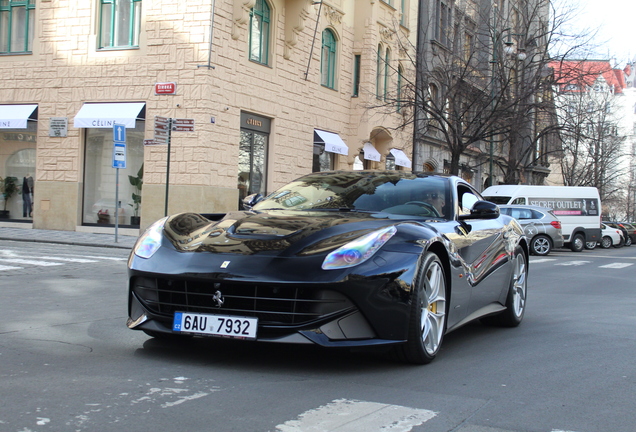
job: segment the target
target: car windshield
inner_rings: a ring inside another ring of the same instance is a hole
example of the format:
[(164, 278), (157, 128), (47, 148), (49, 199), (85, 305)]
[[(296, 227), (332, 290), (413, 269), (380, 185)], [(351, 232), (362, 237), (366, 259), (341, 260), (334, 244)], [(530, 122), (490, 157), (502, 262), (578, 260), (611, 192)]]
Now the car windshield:
[(339, 173), (314, 173), (301, 178), (279, 189), (254, 206), (253, 211), (271, 210), (269, 209), (363, 211), (438, 218), (447, 215), (450, 202), (449, 179), (442, 177), (409, 173), (356, 171)]
[[(509, 203), (511, 197), (509, 196), (485, 196), (484, 199), (490, 202), (497, 204), (504, 205)], [(518, 204), (516, 201), (514, 204)]]

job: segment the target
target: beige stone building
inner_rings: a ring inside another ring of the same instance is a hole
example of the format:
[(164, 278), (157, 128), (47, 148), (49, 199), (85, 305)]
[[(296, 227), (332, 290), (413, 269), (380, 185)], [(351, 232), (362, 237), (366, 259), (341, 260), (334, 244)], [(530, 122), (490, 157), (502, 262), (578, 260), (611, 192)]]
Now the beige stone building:
[[(252, 192), (270, 192), (296, 177), (317, 170), (371, 168), (411, 169), (412, 129), (399, 127), (407, 114), (397, 107), (373, 109), (396, 97), (413, 75), (413, 48), (416, 38), (417, 2), (413, 0), (339, 0), (317, 3), (305, 0), (94, 0), (81, 2), (61, 0), (9, 0), (0, 6), (0, 74), (0, 178), (14, 177), (18, 191), (0, 205), (9, 211), (0, 224), (47, 229), (111, 232), (115, 223), (132, 234), (164, 215), (183, 211), (222, 212), (237, 209), (240, 198)], [(114, 131), (125, 132), (125, 140), (114, 147)], [(130, 180), (142, 176), (144, 186), (139, 192)], [(119, 219), (115, 220), (116, 202), (120, 202)], [(135, 195), (142, 195), (139, 207)]]

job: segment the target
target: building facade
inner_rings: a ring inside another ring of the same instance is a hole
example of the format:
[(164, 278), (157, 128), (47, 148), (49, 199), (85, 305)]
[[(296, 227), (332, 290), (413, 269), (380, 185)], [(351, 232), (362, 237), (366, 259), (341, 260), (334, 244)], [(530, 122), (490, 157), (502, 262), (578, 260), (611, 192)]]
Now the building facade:
[[(224, 0), (220, 1), (116, 0), (69, 1), (61, 0), (9, 0), (0, 5), (0, 70), (4, 78), (0, 87), (0, 178), (13, 178), (19, 189), (4, 202), (10, 215), (0, 223), (47, 229), (110, 232), (115, 224), (134, 233), (166, 214), (188, 211), (223, 212), (237, 209), (240, 198), (253, 193), (266, 193), (303, 174), (325, 169), (411, 169), (412, 128), (404, 127), (405, 110), (398, 106), (387, 108), (386, 101), (401, 94), (404, 83), (412, 79), (417, 20), (416, 0), (338, 0), (316, 3), (305, 0)], [(123, 135), (115, 136), (118, 125), (123, 125)]]

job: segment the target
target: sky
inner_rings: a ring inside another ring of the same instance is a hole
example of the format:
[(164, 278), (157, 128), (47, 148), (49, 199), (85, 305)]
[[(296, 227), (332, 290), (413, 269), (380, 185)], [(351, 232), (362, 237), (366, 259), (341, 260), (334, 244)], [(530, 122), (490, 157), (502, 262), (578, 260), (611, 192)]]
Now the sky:
[(615, 58), (618, 66), (624, 66), (628, 60), (633, 60), (636, 56), (636, 0), (553, 0), (555, 4), (572, 4), (578, 12), (571, 24), (577, 29), (600, 29), (595, 41), (603, 46), (597, 50), (599, 58)]

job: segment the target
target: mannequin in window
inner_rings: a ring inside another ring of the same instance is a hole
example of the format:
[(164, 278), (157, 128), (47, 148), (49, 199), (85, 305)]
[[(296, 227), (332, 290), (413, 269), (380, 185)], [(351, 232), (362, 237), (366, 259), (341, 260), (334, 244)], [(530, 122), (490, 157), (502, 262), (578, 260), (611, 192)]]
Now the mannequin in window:
[(23, 209), (23, 217), (32, 217), (32, 202), (33, 188), (34, 184), (33, 179), (29, 173), (23, 179), (22, 189)]

